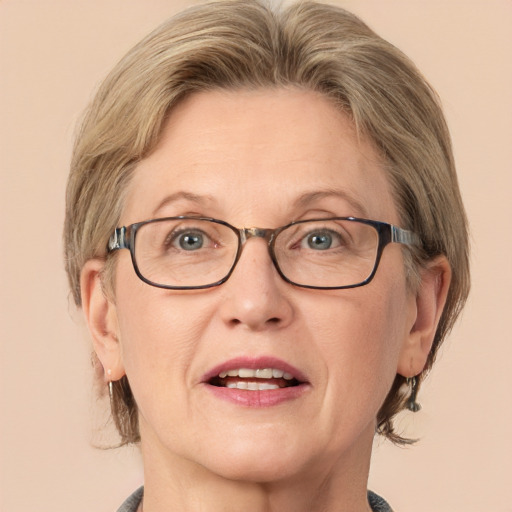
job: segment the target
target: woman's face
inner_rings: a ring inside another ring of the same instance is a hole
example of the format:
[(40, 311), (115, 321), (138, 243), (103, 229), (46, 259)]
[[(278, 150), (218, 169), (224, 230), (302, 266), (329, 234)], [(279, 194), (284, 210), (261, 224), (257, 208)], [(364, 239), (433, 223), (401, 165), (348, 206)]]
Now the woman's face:
[[(397, 373), (406, 363), (406, 344), (415, 319), (415, 298), (407, 289), (400, 245), (387, 246), (373, 282), (360, 288), (328, 291), (299, 288), (283, 281), (274, 268), (264, 240), (252, 238), (244, 246), (239, 263), (227, 282), (215, 288), (190, 291), (172, 291), (149, 286), (136, 277), (128, 251), (120, 251), (116, 272), (115, 305), (109, 305), (119, 343), (119, 364), (113, 369), (117, 379), (126, 371), (138, 405), (144, 456), (158, 461), (172, 460), (176, 467), (199, 467), (230, 478), (266, 481), (300, 475), (308, 468), (330, 468), (343, 463), (357, 464), (368, 458), (375, 427), (375, 417)], [(350, 120), (321, 95), (300, 90), (209, 91), (191, 96), (172, 112), (157, 150), (139, 164), (128, 190), (121, 226), (153, 218), (184, 215), (215, 217), (238, 227), (276, 228), (295, 220), (321, 217), (356, 216), (400, 224), (381, 162), (371, 145), (357, 138)], [(240, 368), (277, 370), (292, 373), (302, 384), (285, 390), (245, 390), (213, 387), (209, 377)]]

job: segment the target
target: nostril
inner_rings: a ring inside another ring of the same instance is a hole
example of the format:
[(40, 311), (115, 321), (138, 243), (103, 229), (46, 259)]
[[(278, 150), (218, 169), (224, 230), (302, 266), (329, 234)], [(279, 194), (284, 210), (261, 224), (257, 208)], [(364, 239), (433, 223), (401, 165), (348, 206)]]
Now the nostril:
[[(278, 326), (281, 322), (283, 320), (277, 317), (271, 317), (264, 322), (262, 323), (268, 326)], [(234, 327), (241, 325), (245, 323), (247, 324), (251, 324), (251, 322), (249, 321), (243, 321), (238, 318), (234, 318), (230, 319), (229, 324)]]

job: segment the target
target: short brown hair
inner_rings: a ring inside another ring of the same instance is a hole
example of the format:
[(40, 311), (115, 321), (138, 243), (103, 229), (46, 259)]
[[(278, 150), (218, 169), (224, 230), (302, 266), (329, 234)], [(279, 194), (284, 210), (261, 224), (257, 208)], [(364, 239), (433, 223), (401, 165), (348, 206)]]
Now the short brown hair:
[[(354, 15), (340, 8), (304, 0), (282, 9), (260, 0), (221, 0), (191, 8), (170, 19), (137, 45), (122, 59), (105, 80), (87, 111), (75, 144), (68, 186), (64, 236), (66, 268), (75, 302), (80, 305), (80, 273), (85, 262), (92, 258), (105, 258), (108, 266), (114, 265), (106, 255), (106, 242), (120, 219), (126, 187), (137, 163), (154, 150), (170, 111), (183, 98), (197, 91), (219, 89), (298, 87), (323, 93), (352, 118), (358, 133), (372, 141), (381, 154), (393, 191), (402, 226), (419, 234), (423, 242), (422, 251), (413, 255), (415, 266), (442, 254), (446, 255), (452, 270), (452, 279), (447, 301), (423, 375), (432, 366), (438, 348), (457, 318), (469, 292), (468, 236), (466, 219), (459, 191), (448, 130), (436, 94), (408, 58), (392, 45), (377, 35)], [(114, 383), (113, 415), (123, 443), (139, 441), (136, 405), (127, 378)], [(394, 430), (392, 419), (406, 404), (405, 378), (398, 375), (377, 418), (378, 432), (396, 442), (406, 442)]]

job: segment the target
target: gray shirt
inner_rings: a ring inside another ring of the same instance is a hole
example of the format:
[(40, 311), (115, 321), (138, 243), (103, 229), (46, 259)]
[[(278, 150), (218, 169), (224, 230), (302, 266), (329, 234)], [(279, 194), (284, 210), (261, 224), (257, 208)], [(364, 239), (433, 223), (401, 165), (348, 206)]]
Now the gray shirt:
[[(143, 495), (143, 487), (139, 487), (121, 506), (117, 512), (137, 512), (137, 509), (142, 499)], [(385, 500), (371, 491), (368, 491), (368, 501), (371, 507), (373, 512), (393, 512), (391, 508)]]

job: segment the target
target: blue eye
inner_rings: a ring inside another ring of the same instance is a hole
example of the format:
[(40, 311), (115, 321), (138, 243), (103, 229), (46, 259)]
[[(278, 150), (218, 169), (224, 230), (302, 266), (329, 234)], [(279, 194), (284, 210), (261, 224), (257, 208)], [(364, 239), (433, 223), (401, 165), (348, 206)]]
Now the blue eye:
[(189, 232), (180, 234), (176, 239), (176, 243), (177, 242), (180, 248), (186, 251), (192, 251), (203, 248), (204, 242), (204, 238), (202, 234), (197, 232)]
[(308, 247), (312, 249), (319, 250), (326, 250), (331, 248), (333, 242), (333, 238), (331, 234), (318, 232), (319, 233), (314, 233), (309, 235), (306, 240)]

